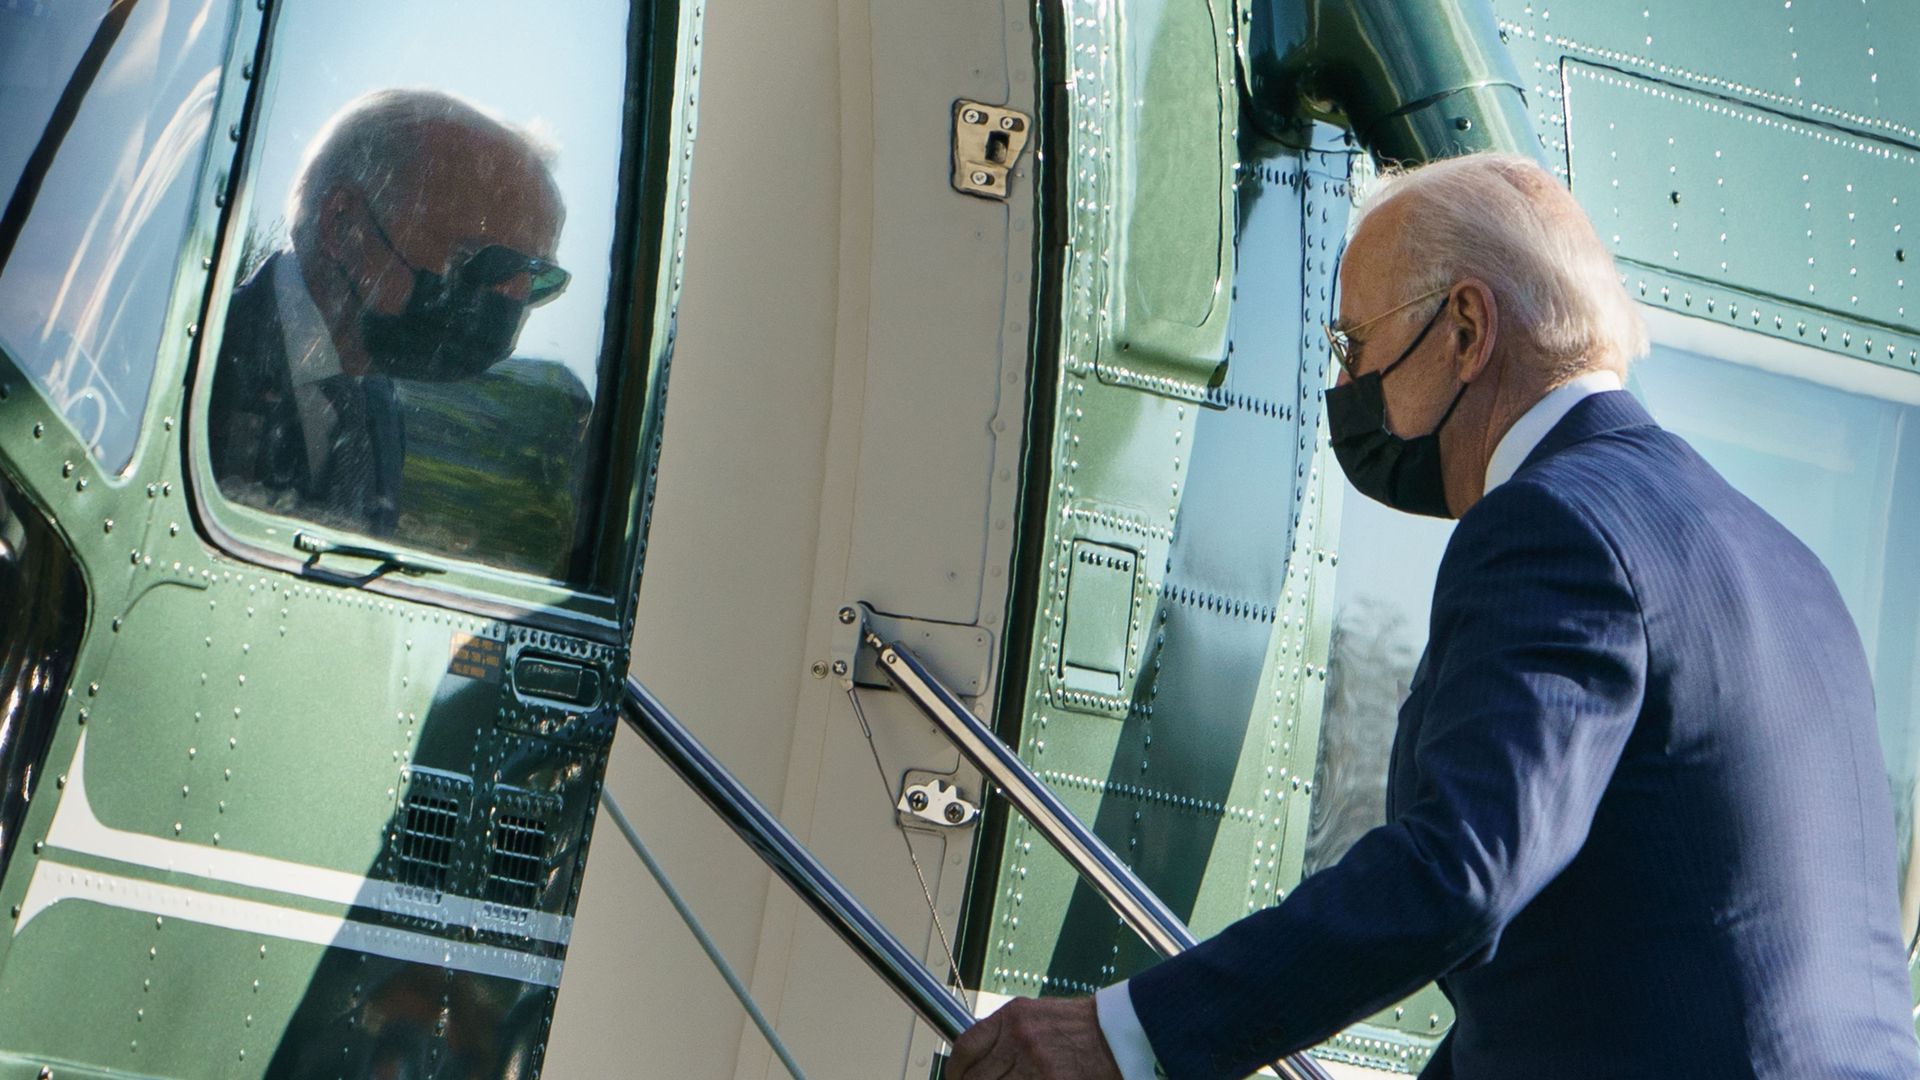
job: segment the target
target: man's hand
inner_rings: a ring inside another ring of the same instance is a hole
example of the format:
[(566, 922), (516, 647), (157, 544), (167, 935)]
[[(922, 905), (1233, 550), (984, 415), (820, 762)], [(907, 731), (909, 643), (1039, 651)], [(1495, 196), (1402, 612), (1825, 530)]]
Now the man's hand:
[(972, 1027), (957, 1040), (944, 1075), (951, 1080), (1122, 1080), (1100, 1027), (1093, 997), (1016, 999)]

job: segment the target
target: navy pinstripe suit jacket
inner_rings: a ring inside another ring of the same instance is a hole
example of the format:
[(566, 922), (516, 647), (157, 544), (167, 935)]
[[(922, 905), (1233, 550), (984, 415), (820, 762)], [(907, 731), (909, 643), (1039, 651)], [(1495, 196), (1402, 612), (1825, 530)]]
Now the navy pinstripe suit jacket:
[(1129, 981), (1131, 999), (1164, 1070), (1173, 1078), (1237, 1077), (1386, 1006), (1435, 977), (1456, 1005), (1457, 1022), (1422, 1076), (1479, 1080), (1920, 1077), (1902, 942), (1896, 932), (1895, 842), (1870, 678), (1859, 637), (1829, 575), (1813, 554), (1621, 391), (1585, 398), (1548, 435), (1514, 476), (1461, 518), (1436, 579), (1428, 649), (1400, 715), (1389, 779), (1388, 821), (1281, 903)]

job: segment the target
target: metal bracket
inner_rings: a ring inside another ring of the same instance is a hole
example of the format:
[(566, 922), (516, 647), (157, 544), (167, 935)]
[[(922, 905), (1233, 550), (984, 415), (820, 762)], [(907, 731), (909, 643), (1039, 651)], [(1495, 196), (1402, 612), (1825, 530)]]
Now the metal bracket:
[(896, 806), (901, 815), (901, 824), (906, 827), (924, 827), (923, 823), (931, 824), (942, 831), (970, 825), (979, 815), (979, 806), (965, 798), (963, 792), (950, 780), (951, 774), (934, 773), (921, 770), (908, 770), (903, 781), (903, 792)]
[(1019, 159), (1028, 140), (1032, 118), (1014, 110), (961, 99), (953, 105), (953, 188), (963, 193), (1003, 200), (1009, 198), (1008, 175)]
[(889, 688), (893, 684), (879, 668), (875, 650), (863, 648), (867, 634), (876, 633), (890, 641), (908, 643), (957, 695), (973, 699), (988, 690), (991, 671), (992, 635), (986, 629), (972, 625), (932, 621), (878, 613), (862, 601), (842, 605), (837, 614), (837, 625), (829, 645), (829, 669), (844, 690), (858, 687)]

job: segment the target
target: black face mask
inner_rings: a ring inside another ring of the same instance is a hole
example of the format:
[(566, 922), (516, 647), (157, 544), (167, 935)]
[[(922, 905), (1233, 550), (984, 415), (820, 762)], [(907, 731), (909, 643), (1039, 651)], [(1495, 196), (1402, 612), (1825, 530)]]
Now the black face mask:
[(1447, 307), (1444, 302), (1400, 356), (1380, 370), (1351, 378), (1347, 384), (1326, 390), (1325, 397), (1332, 448), (1348, 479), (1360, 492), (1392, 508), (1414, 514), (1444, 518), (1452, 517), (1447, 505), (1438, 436), (1468, 387), (1463, 383), (1432, 433), (1410, 439), (1401, 438), (1388, 429), (1381, 380), (1410, 357)]
[(399, 314), (385, 314), (367, 305), (360, 316), (363, 343), (380, 372), (398, 378), (446, 382), (476, 376), (509, 356), (515, 344), (528, 306), (493, 289), (452, 282), (432, 271), (413, 267), (413, 284), (405, 309)]
[[(363, 345), (380, 373), (393, 377), (430, 381), (450, 381), (477, 376), (510, 355), (529, 307), (552, 299), (564, 290), (571, 276), (547, 260), (530, 257), (499, 245), (491, 245), (457, 263), (447, 276), (415, 266), (402, 255), (370, 209), (366, 221), (395, 258), (412, 271), (413, 281), (405, 309), (397, 315), (380, 312), (354, 291), (362, 307), (360, 318)], [(502, 294), (496, 286), (523, 272), (531, 285), (524, 301)]]

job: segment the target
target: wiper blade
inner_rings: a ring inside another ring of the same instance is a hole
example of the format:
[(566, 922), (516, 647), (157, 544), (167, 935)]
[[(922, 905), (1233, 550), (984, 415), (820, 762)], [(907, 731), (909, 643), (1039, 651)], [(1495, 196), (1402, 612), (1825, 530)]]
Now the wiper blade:
[[(413, 576), (446, 572), (441, 568), (416, 562), (395, 551), (369, 545), (342, 543), (302, 530), (294, 535), (293, 547), (309, 555), (302, 567), (302, 574), (338, 584), (361, 585), (392, 572)], [(321, 566), (320, 560), (325, 554), (372, 560), (375, 564), (364, 573), (351, 574)]]

